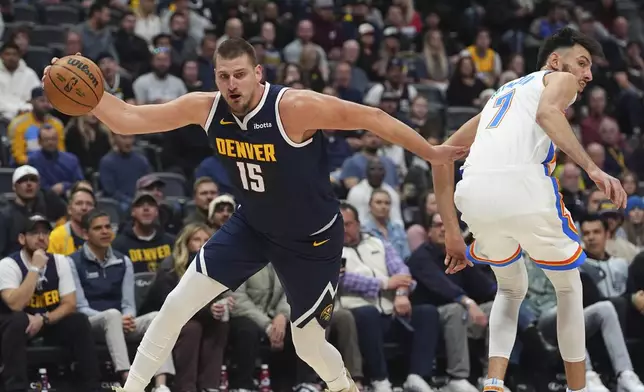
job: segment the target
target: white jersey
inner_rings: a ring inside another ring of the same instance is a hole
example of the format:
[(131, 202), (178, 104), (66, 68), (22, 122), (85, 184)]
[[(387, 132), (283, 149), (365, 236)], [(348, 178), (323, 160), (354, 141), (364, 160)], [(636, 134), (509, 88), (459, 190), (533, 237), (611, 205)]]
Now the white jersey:
[(487, 169), (496, 170), (526, 165), (545, 165), (544, 169), (549, 176), (554, 169), (555, 164), (554, 145), (548, 136), (536, 122), (536, 113), (544, 86), (544, 76), (551, 71), (538, 71), (507, 83), (498, 89), (486, 104), (482, 111), (476, 137), (464, 166), (464, 170), (473, 166), (477, 171)]

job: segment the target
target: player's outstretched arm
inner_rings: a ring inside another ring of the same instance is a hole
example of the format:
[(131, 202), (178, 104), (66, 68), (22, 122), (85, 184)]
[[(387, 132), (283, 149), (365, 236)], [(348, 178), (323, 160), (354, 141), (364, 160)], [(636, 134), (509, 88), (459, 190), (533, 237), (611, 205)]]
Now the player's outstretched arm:
[(546, 86), (541, 96), (536, 115), (536, 121), (555, 144), (571, 158), (584, 170), (589, 173), (600, 169), (593, 162), (577, 139), (568, 121), (565, 116), (565, 111), (572, 100), (574, 100), (578, 90), (578, 81), (574, 75), (566, 72), (554, 72), (544, 76)]
[(594, 164), (574, 134), (563, 112), (567, 109), (569, 103), (575, 98), (578, 88), (578, 83), (575, 76), (566, 72), (554, 72), (544, 76), (546, 86), (542, 94), (536, 114), (536, 121), (555, 144), (579, 165), (608, 197), (619, 207), (625, 207), (627, 196), (619, 180), (607, 174)]
[(216, 93), (204, 93), (200, 92), (186, 94), (176, 99), (162, 104), (138, 105), (129, 104), (106, 92), (103, 96), (98, 106), (93, 110), (93, 114), (110, 129), (115, 133), (124, 134), (144, 134), (170, 131), (191, 124), (197, 124), (204, 126)]
[(279, 107), (282, 118), (289, 125), (286, 130), (290, 138), (296, 142), (301, 142), (309, 138), (314, 130), (320, 129), (339, 130), (368, 130), (390, 142), (399, 145), (422, 158), (434, 164), (442, 164), (452, 162), (465, 154), (468, 148), (449, 146), (433, 147), (424, 138), (411, 128), (379, 109), (349, 102), (334, 97), (305, 90), (288, 90), (280, 101)]

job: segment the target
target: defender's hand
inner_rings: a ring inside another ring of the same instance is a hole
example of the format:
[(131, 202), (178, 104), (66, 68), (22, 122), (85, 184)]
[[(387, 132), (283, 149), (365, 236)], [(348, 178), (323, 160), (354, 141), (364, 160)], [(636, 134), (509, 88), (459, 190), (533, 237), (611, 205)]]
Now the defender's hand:
[(426, 158), (431, 164), (436, 165), (449, 164), (467, 155), (469, 148), (462, 146), (457, 146), (441, 145), (439, 146), (434, 146), (430, 156)]
[(588, 172), (589, 177), (608, 198), (619, 208), (626, 208), (627, 196), (626, 192), (623, 188), (620, 181), (601, 170)]
[(446, 254), (444, 263), (447, 267), (445, 272), (448, 274), (453, 274), (460, 271), (468, 266), (473, 266), (473, 263), (466, 258), (466, 253), (467, 249), (463, 237), (459, 234), (446, 234), (445, 241), (445, 246)]

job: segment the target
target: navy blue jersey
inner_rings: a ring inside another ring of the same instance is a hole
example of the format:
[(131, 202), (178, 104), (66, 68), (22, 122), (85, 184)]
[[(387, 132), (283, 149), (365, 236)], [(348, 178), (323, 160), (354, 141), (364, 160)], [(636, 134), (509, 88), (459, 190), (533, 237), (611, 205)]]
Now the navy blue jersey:
[(325, 139), (319, 131), (312, 138), (302, 143), (294, 143), (287, 136), (279, 114), (279, 102), (286, 88), (266, 83), (263, 95), (257, 107), (241, 119), (232, 114), (224, 99), (217, 93), (206, 124), (206, 130), (218, 158), (225, 167), (234, 186), (240, 207), (237, 213), (242, 213), (253, 228), (266, 234), (296, 238), (304, 238), (328, 226), (339, 212), (337, 200), (332, 190), (328, 170)]

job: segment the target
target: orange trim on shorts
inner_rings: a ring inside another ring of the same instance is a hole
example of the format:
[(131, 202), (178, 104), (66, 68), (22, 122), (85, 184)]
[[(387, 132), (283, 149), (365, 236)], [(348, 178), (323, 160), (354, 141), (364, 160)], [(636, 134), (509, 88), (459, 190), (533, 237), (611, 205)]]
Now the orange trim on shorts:
[(567, 210), (563, 201), (563, 196), (559, 190), (561, 189), (558, 178), (555, 178), (556, 183), (558, 188), (554, 191), (559, 194), (558, 201), (560, 206), (561, 212), (561, 219), (564, 220), (567, 225), (575, 234), (580, 235), (574, 223), (569, 211)]
[(475, 239), (468, 248), (469, 250), (469, 255), (475, 260), (481, 262), (495, 264), (503, 264), (508, 263), (520, 255), (522, 251), (520, 245), (517, 249), (513, 255), (505, 259), (500, 261), (496, 261), (479, 257), (474, 254), (474, 250)]
[(537, 260), (533, 258), (532, 259), (535, 263), (540, 264), (551, 266), (564, 266), (572, 264), (576, 262), (584, 253), (584, 252), (581, 246), (579, 246), (576, 252), (569, 258), (565, 260), (561, 261), (551, 261)]

